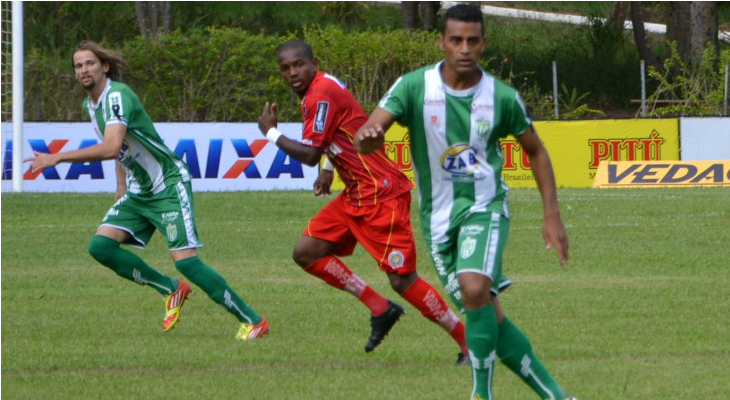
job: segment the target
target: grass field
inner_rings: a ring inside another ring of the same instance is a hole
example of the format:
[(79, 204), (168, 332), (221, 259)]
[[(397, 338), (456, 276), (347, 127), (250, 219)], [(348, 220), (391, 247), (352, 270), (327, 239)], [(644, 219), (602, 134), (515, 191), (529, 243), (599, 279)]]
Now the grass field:
[[(471, 386), (469, 369), (452, 366), (458, 350), (448, 336), (402, 300), (406, 314), (376, 351), (367, 355), (362, 349), (369, 332), (368, 311), (349, 295), (336, 291), (300, 270), (290, 259), (292, 247), (309, 217), (324, 203), (307, 192), (197, 193), (199, 232), (206, 245), (200, 252), (202, 259), (222, 273), (236, 290), (271, 322), (271, 335), (250, 343), (235, 342), (236, 321), (195, 288), (176, 329), (162, 333), (163, 300), (154, 290), (126, 282), (95, 262), (86, 252), (87, 243), (112, 200), (113, 194), (2, 194), (2, 399), (327, 399), (467, 399)], [(571, 264), (561, 270), (554, 251), (544, 251), (540, 234), (541, 208), (537, 190), (514, 190), (511, 199), (514, 218), (505, 261), (507, 273), (515, 283), (501, 298), (510, 318), (527, 333), (545, 364), (564, 387), (582, 400), (730, 399), (730, 189), (675, 189), (617, 190), (563, 189), (559, 191), (563, 216), (571, 241)], [(398, 299), (372, 261), (359, 249), (346, 260), (352, 269), (383, 294)], [(501, 364), (494, 375), (496, 400), (538, 398)], [(159, 234), (142, 254), (148, 262), (164, 272), (178, 277)], [(440, 289), (418, 234), (420, 274)]]

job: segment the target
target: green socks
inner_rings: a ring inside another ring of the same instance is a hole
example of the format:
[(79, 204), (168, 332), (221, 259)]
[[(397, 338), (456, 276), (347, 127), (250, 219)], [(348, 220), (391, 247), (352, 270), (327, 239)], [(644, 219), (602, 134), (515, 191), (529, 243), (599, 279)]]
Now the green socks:
[(554, 380), (540, 361), (534, 354), (530, 341), (508, 318), (504, 317), (502, 322), (498, 327), (499, 333), (497, 347), (497, 354), (501, 362), (517, 375), (534, 391), (539, 395), (541, 399), (563, 399), (567, 397), (566, 393)]
[(496, 355), (496, 350), (498, 339), (498, 328), (495, 310), (493, 304), (489, 303), (488, 305), (476, 310), (466, 310), (466, 340), (472, 362), (472, 374), (473, 384), (472, 399), (482, 399), (487, 400), (491, 399), (491, 391)]
[(176, 262), (175, 265), (178, 270), (193, 283), (198, 286), (215, 302), (224, 307), (227, 311), (235, 316), (241, 322), (252, 324), (257, 324), (262, 321), (262, 317), (243, 301), (227, 283), (223, 277), (216, 271), (202, 262), (197, 255)]
[(139, 257), (135, 254), (120, 247), (120, 243), (110, 238), (99, 235), (93, 235), (88, 249), (91, 256), (103, 265), (111, 269), (120, 276), (124, 278), (142, 285), (150, 286), (163, 295), (168, 295), (174, 292), (177, 287), (177, 280), (163, 274), (148, 265)]

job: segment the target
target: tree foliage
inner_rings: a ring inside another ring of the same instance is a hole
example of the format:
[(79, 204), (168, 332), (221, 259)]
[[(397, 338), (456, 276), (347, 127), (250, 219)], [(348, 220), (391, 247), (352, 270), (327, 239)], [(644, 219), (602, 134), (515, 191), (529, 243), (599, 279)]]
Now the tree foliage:
[[(141, 97), (155, 119), (162, 121), (256, 121), (264, 101), (277, 101), (284, 120), (300, 120), (298, 102), (279, 75), (274, 52), (277, 44), (295, 36), (311, 43), (322, 68), (345, 81), (366, 110), (370, 111), (396, 78), (403, 73), (440, 59), (435, 32), (421, 29), (401, 29), (401, 8), (392, 4), (361, 2), (194, 2), (170, 2), (170, 33), (142, 38), (135, 10), (135, 2), (25, 2), (26, 56), (26, 118), (45, 120), (83, 120), (79, 101), (86, 95), (74, 78), (70, 67), (71, 49), (81, 40), (90, 39), (121, 52), (132, 68), (126, 78)], [(598, 109), (630, 116), (635, 111), (629, 100), (640, 96), (639, 54), (629, 32), (621, 29), (620, 22), (628, 11), (628, 4), (622, 7), (600, 6), (588, 25), (576, 26), (486, 16), (488, 43), (482, 62), (484, 68), (516, 87), (539, 118), (551, 118), (553, 111), (551, 62), (557, 61), (559, 83), (570, 90), (560, 94), (581, 96), (582, 104), (572, 104), (573, 109), (586, 111), (585, 115), (600, 115)], [(647, 35), (645, 44), (651, 49), (658, 69), (646, 88), (650, 94), (661, 88), (660, 97), (679, 96), (680, 72), (689, 77), (689, 64), (680, 56), (678, 60), (663, 38)], [(641, 5), (647, 19), (663, 15), (665, 3), (652, 2)], [(661, 71), (664, 58), (671, 61), (672, 71)], [(544, 3), (563, 11), (567, 3)], [(716, 82), (714, 78), (697, 77), (691, 79)], [(568, 97), (560, 107), (568, 107), (573, 101)], [(720, 43), (717, 50), (727, 49), (728, 45)], [(722, 11), (730, 7), (721, 3), (718, 7)], [(705, 73), (705, 67), (691, 73)], [(566, 108), (560, 116), (571, 115)], [(714, 65), (713, 74), (722, 66)], [(714, 60), (723, 62), (718, 53)]]

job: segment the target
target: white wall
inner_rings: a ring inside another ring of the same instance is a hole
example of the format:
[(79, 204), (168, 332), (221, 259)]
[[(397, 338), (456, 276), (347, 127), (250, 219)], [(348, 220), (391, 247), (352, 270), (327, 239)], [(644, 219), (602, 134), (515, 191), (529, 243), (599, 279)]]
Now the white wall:
[(703, 160), (730, 160), (730, 118), (682, 118), (680, 121), (680, 155), (682, 160), (690, 161)]

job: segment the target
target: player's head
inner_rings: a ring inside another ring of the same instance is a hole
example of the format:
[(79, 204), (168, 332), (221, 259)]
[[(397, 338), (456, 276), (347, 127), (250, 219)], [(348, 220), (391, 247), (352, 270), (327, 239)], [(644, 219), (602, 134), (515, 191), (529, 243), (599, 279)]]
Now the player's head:
[(461, 76), (472, 74), (479, 70), (478, 62), (484, 49), (486, 42), (482, 12), (478, 7), (464, 4), (458, 4), (448, 9), (444, 17), (441, 32), (438, 37), (439, 49), (444, 53), (445, 59), (444, 67), (451, 73)]
[(73, 66), (78, 78), (78, 70), (77, 53), (85, 53), (86, 57), (84, 58), (95, 58), (101, 65), (105, 75), (113, 80), (120, 80), (127, 65), (123, 60), (119, 54), (107, 49), (96, 43), (91, 41), (81, 41), (74, 49), (72, 55), (72, 66)]
[(457, 4), (447, 10), (442, 21), (441, 29), (440, 31), (442, 35), (444, 34), (448, 23), (450, 20), (457, 21), (479, 23), (482, 35), (484, 37), (484, 24), (483, 15), (479, 7), (467, 4)]
[(314, 56), (312, 49), (306, 42), (299, 40), (289, 40), (281, 45), (277, 50), (279, 68), (282, 75), (292, 89), (299, 97), (303, 97), (309, 87), (315, 76), (317, 71), (318, 61)]

